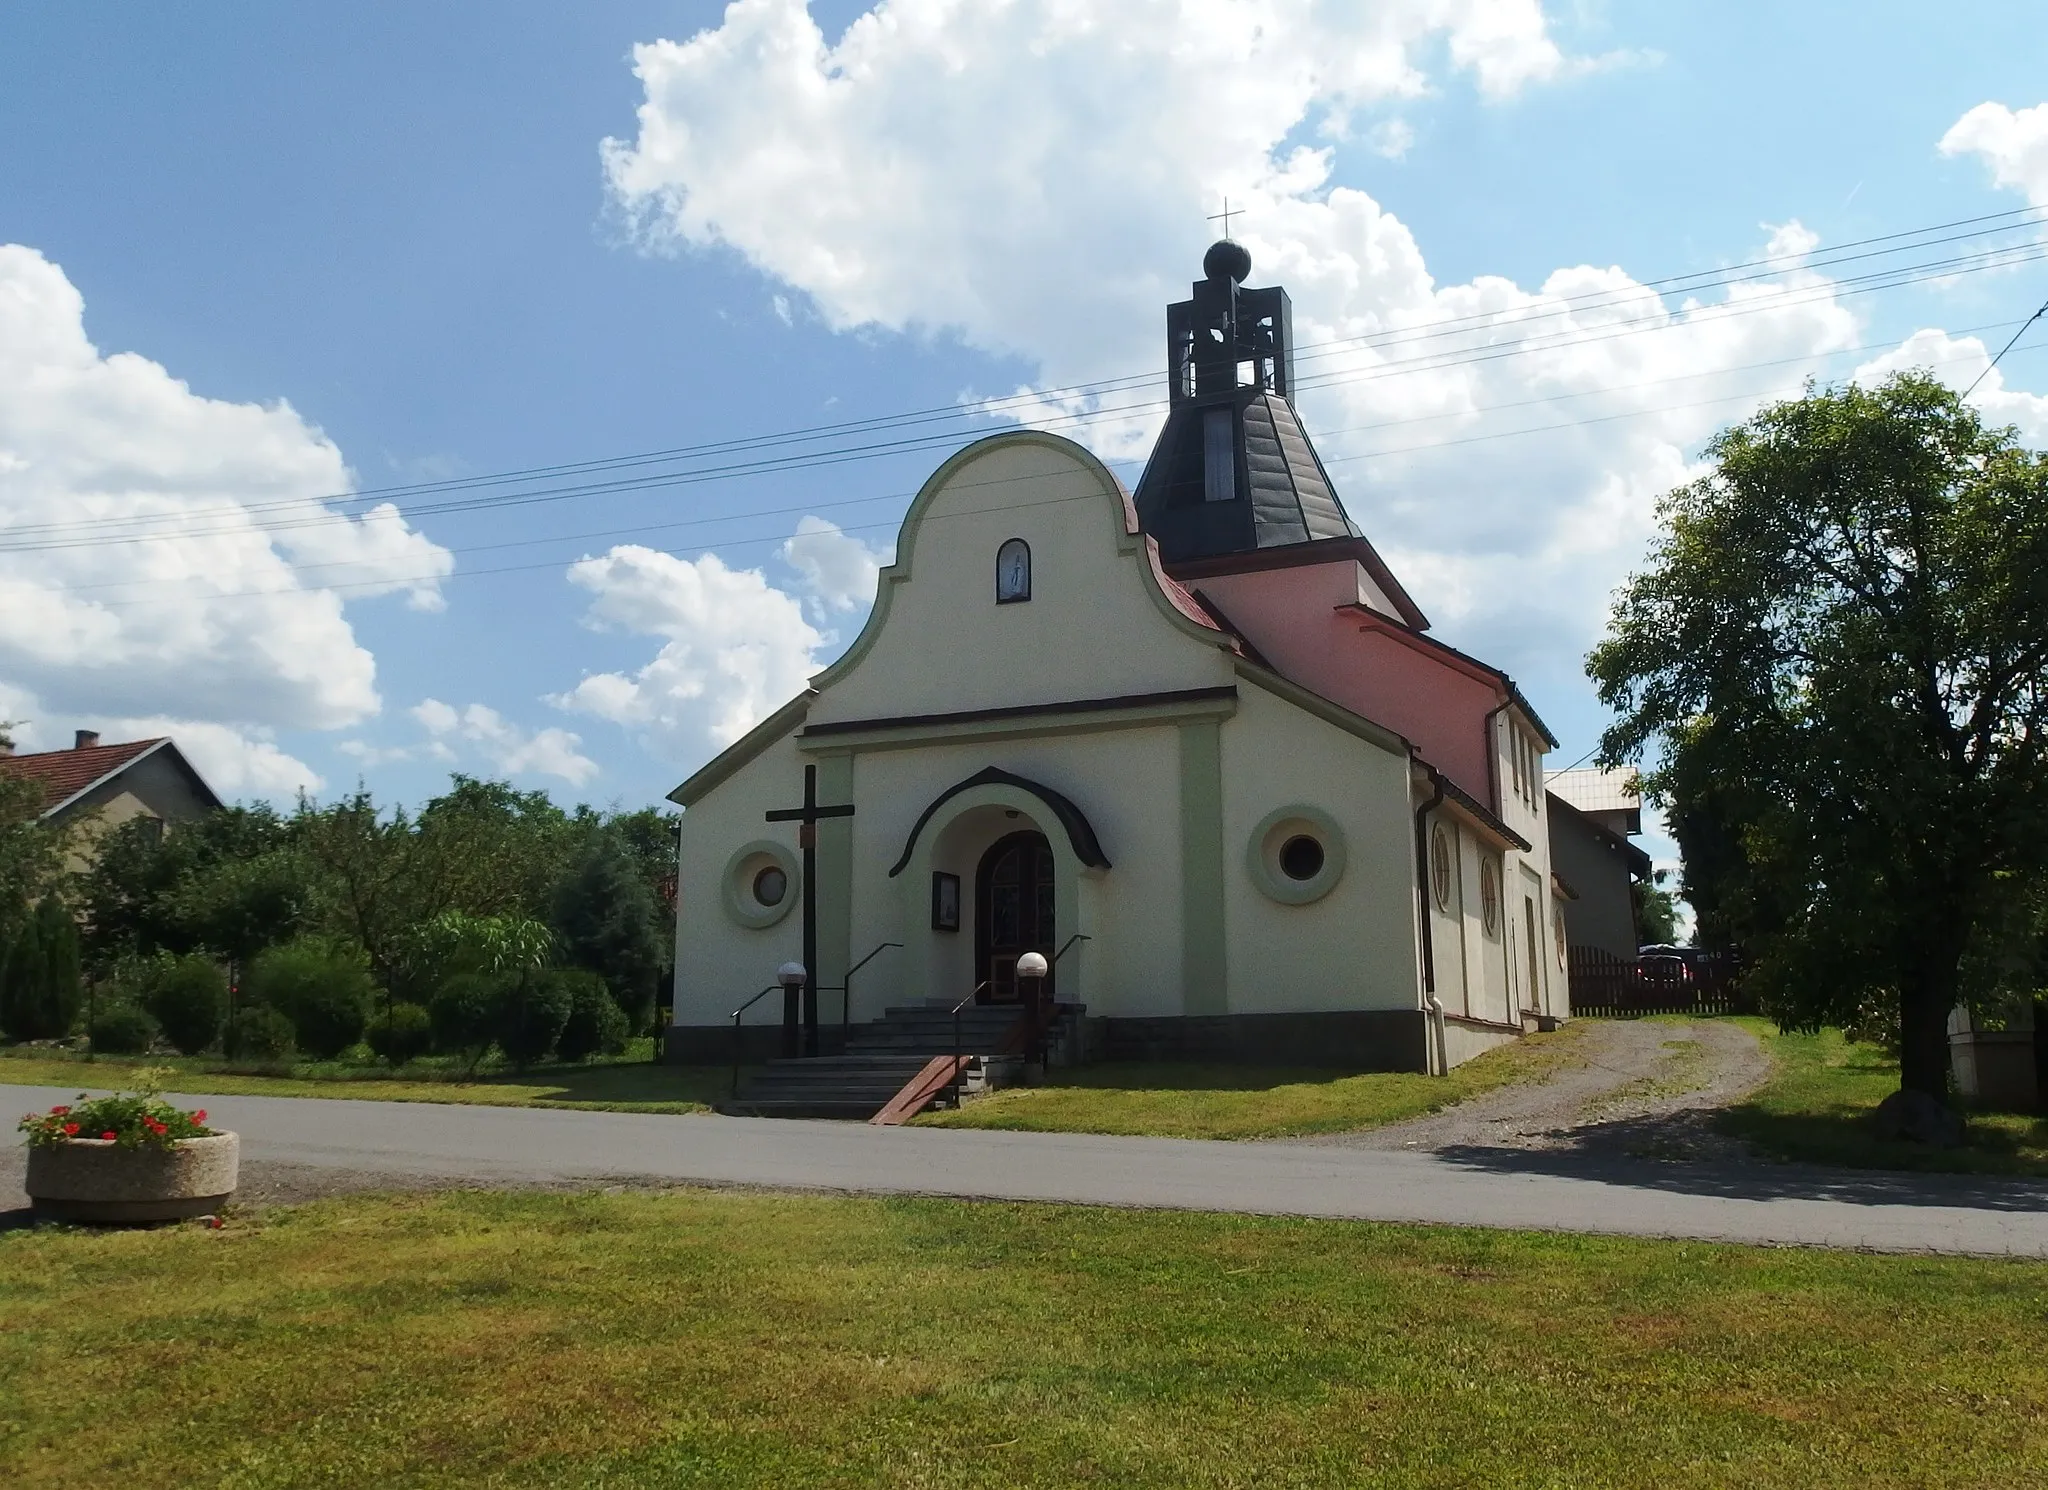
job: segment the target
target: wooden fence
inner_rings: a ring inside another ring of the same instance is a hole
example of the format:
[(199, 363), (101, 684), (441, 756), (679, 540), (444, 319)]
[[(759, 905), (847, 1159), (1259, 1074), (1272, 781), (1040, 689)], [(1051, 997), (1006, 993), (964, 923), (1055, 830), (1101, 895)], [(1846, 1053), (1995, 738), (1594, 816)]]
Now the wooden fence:
[(1573, 1014), (1625, 1018), (1656, 1014), (1688, 1014), (1706, 1016), (1753, 1012), (1737, 990), (1730, 965), (1722, 958), (1687, 960), (1688, 977), (1662, 971), (1672, 965), (1660, 958), (1653, 970), (1646, 970), (1636, 962), (1594, 947), (1569, 948), (1569, 980), (1571, 1007)]

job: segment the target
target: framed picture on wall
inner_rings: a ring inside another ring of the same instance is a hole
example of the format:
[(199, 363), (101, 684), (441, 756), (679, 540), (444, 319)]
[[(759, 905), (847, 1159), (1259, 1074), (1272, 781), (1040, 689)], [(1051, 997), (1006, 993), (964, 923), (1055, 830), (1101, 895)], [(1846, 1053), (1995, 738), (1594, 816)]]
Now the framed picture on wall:
[(960, 928), (960, 895), (961, 881), (958, 875), (945, 872), (934, 872), (932, 878), (932, 929), (956, 933)]

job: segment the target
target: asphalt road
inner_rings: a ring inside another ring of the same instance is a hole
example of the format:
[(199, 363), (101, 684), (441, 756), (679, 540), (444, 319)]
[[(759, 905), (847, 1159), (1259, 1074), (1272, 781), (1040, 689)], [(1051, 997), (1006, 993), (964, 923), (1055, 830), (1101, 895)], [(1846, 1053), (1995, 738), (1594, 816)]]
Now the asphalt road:
[[(625, 1182), (733, 1184), (777, 1188), (1091, 1204), (1607, 1233), (1748, 1243), (2048, 1257), (2048, 1183), (1953, 1176), (1906, 1176), (1779, 1166), (1715, 1167), (1476, 1147), (1420, 1154), (1303, 1145), (873, 1127), (862, 1124), (192, 1094), (214, 1125), (239, 1131), (250, 1178), (273, 1166), (386, 1183), (506, 1185)], [(0, 1085), (0, 1115), (71, 1099), (70, 1090)], [(25, 1206), (18, 1147), (0, 1165), (0, 1212)]]

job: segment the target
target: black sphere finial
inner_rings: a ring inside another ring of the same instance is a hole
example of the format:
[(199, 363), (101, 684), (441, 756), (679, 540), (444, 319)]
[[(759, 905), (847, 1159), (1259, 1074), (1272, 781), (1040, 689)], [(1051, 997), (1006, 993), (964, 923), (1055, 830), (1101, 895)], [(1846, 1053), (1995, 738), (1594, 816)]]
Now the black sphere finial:
[(1203, 269), (1207, 278), (1218, 281), (1227, 279), (1241, 284), (1251, 271), (1251, 258), (1248, 251), (1235, 241), (1225, 238), (1211, 245), (1203, 258)]

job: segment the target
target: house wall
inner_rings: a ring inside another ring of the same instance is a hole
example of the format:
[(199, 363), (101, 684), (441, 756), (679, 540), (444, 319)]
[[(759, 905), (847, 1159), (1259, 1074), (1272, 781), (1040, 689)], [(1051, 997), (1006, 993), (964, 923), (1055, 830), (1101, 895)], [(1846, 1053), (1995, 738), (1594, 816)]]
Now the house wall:
[(1554, 811), (1550, 814), (1549, 835), (1553, 867), (1579, 898), (1565, 903), (1564, 913), (1570, 944), (1597, 948), (1633, 960), (1638, 945), (1628, 864), (1618, 848), (1592, 825), (1568, 812)]
[(67, 872), (83, 872), (97, 859), (99, 840), (107, 833), (135, 817), (153, 817), (165, 822), (167, 832), (175, 832), (177, 824), (193, 821), (214, 809), (213, 802), (194, 787), (190, 777), (171, 760), (163, 748), (140, 759), (110, 779), (98, 785), (56, 817), (55, 822), (72, 833), (66, 864)]

